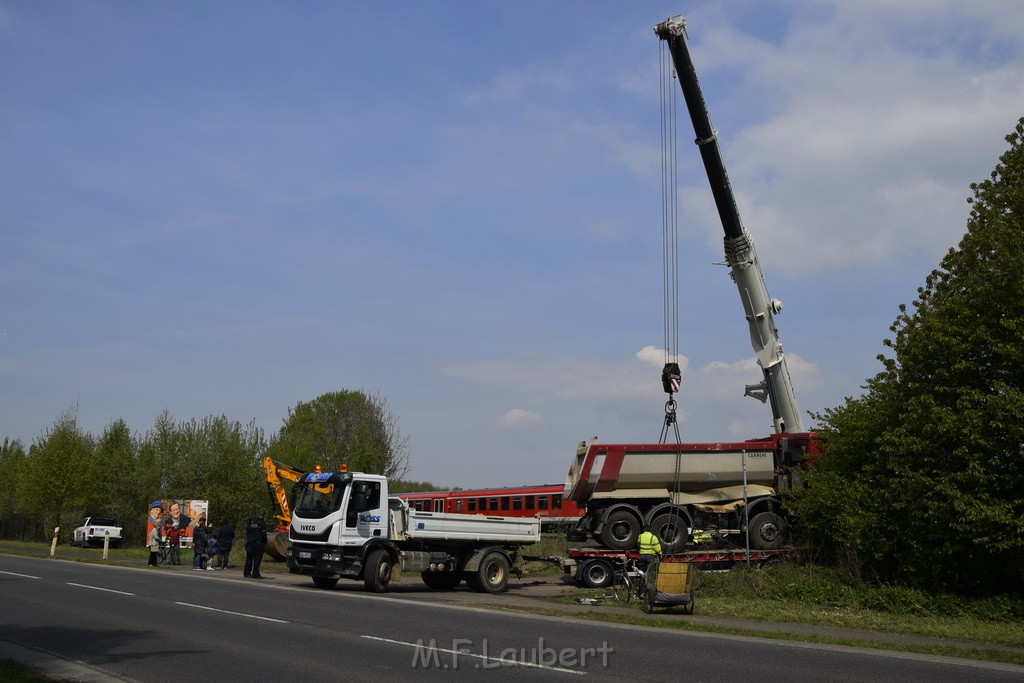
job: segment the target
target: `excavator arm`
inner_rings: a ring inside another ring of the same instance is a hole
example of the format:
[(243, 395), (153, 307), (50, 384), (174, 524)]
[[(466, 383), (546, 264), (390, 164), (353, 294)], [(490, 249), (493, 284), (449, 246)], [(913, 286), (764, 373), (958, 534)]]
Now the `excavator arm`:
[(279, 522), (278, 531), (287, 533), (291, 520), (291, 514), (287, 494), (281, 479), (285, 479), (294, 483), (305, 472), (288, 465), (275, 461), (269, 457), (264, 457), (263, 461), (268, 489), (272, 499), (277, 508), (276, 518)]

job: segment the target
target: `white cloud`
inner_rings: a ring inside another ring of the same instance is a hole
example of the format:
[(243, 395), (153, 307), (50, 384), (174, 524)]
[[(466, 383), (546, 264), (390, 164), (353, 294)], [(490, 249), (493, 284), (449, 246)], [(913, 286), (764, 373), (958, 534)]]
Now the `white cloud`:
[[(812, 273), (839, 268), (897, 263), (909, 252), (936, 259), (961, 238), (968, 212), (969, 184), (986, 176), (1004, 145), (1003, 138), (1024, 109), (1024, 64), (1011, 58), (1024, 48), (1024, 34), (1007, 30), (1006, 23), (1020, 27), (1022, 14), (1015, 3), (997, 3), (967, 9), (956, 3), (945, 3), (947, 9), (927, 12), (900, 4), (847, 3), (832, 10), (813, 3), (815, 12), (800, 13), (776, 46), (734, 30), (721, 15), (691, 31), (698, 37), (693, 56), (703, 83), (723, 88), (722, 66), (741, 76), (744, 99), (730, 100), (731, 90), (708, 99), (713, 122), (727, 121), (719, 139), (741, 211), (764, 263)], [(684, 188), (684, 205), (704, 223), (709, 245), (720, 241), (718, 222), (703, 175)]]
[(544, 421), (540, 415), (531, 411), (522, 409), (513, 409), (504, 413), (499, 421), (499, 427), (504, 428), (517, 428), (533, 426), (540, 424)]

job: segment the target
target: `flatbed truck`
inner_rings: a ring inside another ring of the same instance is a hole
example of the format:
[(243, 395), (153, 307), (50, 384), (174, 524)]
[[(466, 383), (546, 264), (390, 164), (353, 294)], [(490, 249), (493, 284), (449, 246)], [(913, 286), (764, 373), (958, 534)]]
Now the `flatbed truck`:
[(310, 576), (318, 588), (333, 588), (341, 578), (362, 580), (367, 591), (383, 592), (405, 572), (419, 572), (425, 585), (435, 590), (452, 590), (464, 580), (476, 592), (499, 593), (505, 591), (510, 574), (516, 567), (519, 549), (541, 539), (540, 519), (416, 511), (398, 496), (388, 496), (388, 479), (379, 475), (343, 472), (311, 472), (301, 475), (295, 483), (287, 562), (290, 572)]

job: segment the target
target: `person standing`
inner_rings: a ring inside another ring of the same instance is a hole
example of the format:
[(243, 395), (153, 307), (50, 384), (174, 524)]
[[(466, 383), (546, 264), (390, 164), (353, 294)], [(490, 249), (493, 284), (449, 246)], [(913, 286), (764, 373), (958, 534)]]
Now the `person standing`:
[(169, 564), (174, 565), (180, 565), (180, 546), (181, 538), (184, 534), (184, 529), (179, 527), (175, 527), (169, 520), (164, 528), (170, 553)]
[(202, 570), (204, 554), (206, 550), (207, 528), (205, 519), (200, 518), (193, 530), (193, 549), (194, 553), (193, 562), (193, 570)]
[(645, 530), (638, 536), (638, 542), (640, 558), (638, 564), (640, 568), (646, 570), (647, 566), (654, 560), (659, 558), (661, 554), (661, 545), (657, 536), (651, 531), (649, 527), (645, 527)]
[(158, 558), (160, 550), (161, 540), (161, 527), (162, 505), (159, 501), (153, 501), (150, 505), (148, 521), (149, 529), (147, 536), (147, 543), (150, 553), (148, 566), (158, 567)]
[(234, 530), (232, 525), (226, 520), (224, 520), (218, 530), (217, 535), (217, 541), (219, 556), (219, 567), (222, 569), (227, 569), (229, 556), (233, 544), (234, 536)]
[(216, 536), (216, 531), (211, 521), (207, 526), (206, 531), (207, 536), (206, 540), (207, 570), (213, 571), (215, 569), (214, 560), (219, 551), (218, 542)]
[(243, 575), (248, 578), (261, 579), (260, 567), (265, 546), (267, 542), (267, 528), (264, 518), (264, 511), (259, 511), (255, 517), (249, 520), (246, 527), (246, 558)]

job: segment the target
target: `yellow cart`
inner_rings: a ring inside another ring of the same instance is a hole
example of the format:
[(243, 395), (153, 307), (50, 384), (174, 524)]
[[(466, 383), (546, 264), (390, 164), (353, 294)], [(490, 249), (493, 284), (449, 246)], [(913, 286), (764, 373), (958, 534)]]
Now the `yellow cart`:
[(657, 608), (681, 607), (684, 614), (692, 614), (694, 609), (693, 584), (693, 576), (694, 572), (689, 563), (683, 562), (662, 561), (652, 562), (648, 567), (646, 575), (646, 588), (643, 604), (644, 611), (650, 613)]

